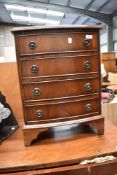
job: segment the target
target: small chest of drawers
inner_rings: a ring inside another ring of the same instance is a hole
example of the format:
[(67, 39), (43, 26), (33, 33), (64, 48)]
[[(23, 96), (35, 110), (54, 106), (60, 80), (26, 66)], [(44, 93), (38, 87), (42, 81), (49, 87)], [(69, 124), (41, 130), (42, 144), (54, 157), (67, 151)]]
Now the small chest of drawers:
[(66, 125), (74, 123), (80, 123), (87, 124), (95, 128), (98, 134), (103, 134), (104, 126), (104, 120), (101, 114), (101, 100), (100, 96), (101, 92), (100, 87), (100, 63), (99, 40), (99, 26), (88, 27), (90, 26), (58, 26), (56, 27), (34, 27), (17, 29), (13, 31), (15, 38), (17, 58), (17, 62), (19, 75), (21, 94), (24, 114), (24, 119), (25, 123), (24, 128), (24, 135), (25, 145), (29, 146), (34, 138), (42, 131), (51, 127), (62, 125)]

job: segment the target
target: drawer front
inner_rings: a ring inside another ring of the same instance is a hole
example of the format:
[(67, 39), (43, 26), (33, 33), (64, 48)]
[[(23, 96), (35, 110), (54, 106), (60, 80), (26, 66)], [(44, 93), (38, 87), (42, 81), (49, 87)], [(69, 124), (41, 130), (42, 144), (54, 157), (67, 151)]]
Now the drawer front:
[(55, 58), (38, 59), (34, 59), (21, 61), (22, 75), (22, 77), (26, 78), (33, 77), (47, 76), (58, 75), (69, 74), (86, 73), (99, 72), (99, 60), (98, 56), (88, 56), (82, 55), (84, 56), (74, 56)]
[(98, 77), (96, 78), (78, 79), (77, 78), (75, 79), (57, 80), (50, 81), (37, 83), (27, 84), (24, 85), (24, 96), (26, 101), (29, 100), (36, 100), (47, 99), (58, 98), (62, 98), (72, 96), (70, 97), (77, 96), (82, 96), (91, 94), (95, 93), (99, 93), (100, 86), (100, 82)]
[(84, 167), (84, 168), (79, 167), (75, 168), (71, 166), (66, 166), (68, 167), (63, 166), (65, 167), (53, 168), (49, 169), (39, 170), (26, 171), (14, 173), (4, 173), (0, 175), (9, 175), (7, 174), (12, 175), (89, 175), (88, 168)]
[(91, 167), (91, 175), (117, 175), (117, 160), (113, 161), (109, 161), (108, 163), (97, 165), (98, 166)]
[[(58, 33), (48, 34), (30, 35), (18, 36), (19, 50), (20, 55), (31, 54), (43, 53), (54, 52), (74, 51), (81, 50), (97, 50), (98, 48), (98, 37), (97, 33), (85, 33), (81, 32), (83, 33)], [(87, 35), (91, 35), (90, 36), (91, 39), (87, 39)]]
[(81, 100), (70, 100), (66, 102), (67, 101), (57, 102), (57, 101), (52, 103), (52, 102), (44, 104), (43, 103), (30, 106), (32, 105), (27, 105), (26, 108), (26, 121), (30, 121), (29, 122), (33, 121), (37, 121), (41, 122), (42, 121), (46, 121), (46, 122), (51, 120), (51, 122), (55, 122), (53, 121), (59, 119), (63, 120), (67, 118), (67, 120), (72, 119), (76, 117), (80, 118), (79, 114), (80, 115), (85, 118), (85, 113), (87, 117), (88, 114), (96, 113), (99, 114), (100, 104), (100, 102), (98, 98), (93, 98), (95, 99)]

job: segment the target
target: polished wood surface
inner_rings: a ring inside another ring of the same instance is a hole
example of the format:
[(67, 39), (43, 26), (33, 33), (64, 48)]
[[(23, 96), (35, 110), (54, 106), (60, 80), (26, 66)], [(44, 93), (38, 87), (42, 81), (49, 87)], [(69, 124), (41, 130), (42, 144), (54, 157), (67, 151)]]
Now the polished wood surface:
[(73, 163), (78, 163), (82, 160), (103, 155), (104, 154), (109, 154), (113, 152), (116, 152), (116, 147), (117, 143), (116, 139), (117, 129), (111, 122), (106, 122), (105, 125), (105, 135), (103, 136), (95, 136), (84, 134), (84, 137), (80, 138), (77, 135), (73, 140), (73, 138), (69, 140), (69, 139), (62, 141), (47, 142), (46, 140), (42, 140), (42, 142), (38, 145), (37, 145), (30, 147), (25, 147), (24, 144), (22, 132), (21, 128), (16, 131), (10, 138), (3, 142), (3, 143), (0, 147), (0, 172), (6, 172), (26, 170), (30, 170), (57, 166), (75, 164)]
[(40, 124), (40, 127), (37, 126), (39, 125), (25, 125), (23, 129), (24, 138), (25, 144), (25, 146), (29, 146), (35, 143), (38, 143), (43, 140), (48, 139), (48, 141), (54, 139), (57, 141), (69, 139), (73, 139), (74, 137), (78, 135), (80, 138), (84, 137), (83, 133), (95, 134), (99, 135), (104, 134), (104, 117), (101, 115), (96, 115), (98, 116), (88, 118), (80, 119), (79, 119), (77, 123), (77, 120), (72, 120), (68, 122), (64, 122), (60, 123), (61, 122), (51, 123), (51, 125), (46, 123), (47, 124)]
[[(9, 175), (42, 175), (42, 174), (45, 175), (82, 175), (80, 174), (85, 175), (89, 175), (88, 169), (85, 167), (74, 165), (76, 166), (68, 166), (56, 168), (41, 170), (36, 170), (28, 171), (13, 173), (9, 173)], [(7, 173), (3, 173), (5, 174), (0, 174), (3, 175), (8, 175)]]
[[(38, 53), (49, 53), (59, 52), (70, 51), (87, 50), (97, 50), (98, 48), (98, 44), (97, 42), (98, 38), (97, 33), (93, 32), (87, 32), (87, 35), (90, 35), (94, 37), (92, 38), (94, 39), (90, 40), (90, 45), (87, 47), (83, 47), (83, 42), (86, 38), (86, 33), (84, 32), (75, 32), (77, 33), (67, 31), (63, 29), (59, 34), (58, 30), (56, 33), (51, 33), (47, 34), (43, 33), (43, 32), (38, 35), (39, 34), (34, 34), (20, 35), (18, 37), (18, 42), (17, 40), (19, 47), (19, 55), (23, 55), (28, 54), (28, 55)], [(36, 46), (36, 48), (35, 49), (31, 49), (29, 48), (29, 44), (31, 41), (35, 42)], [(73, 41), (69, 41), (69, 39), (71, 40)], [(80, 34), (80, 38), (79, 36)]]
[[(116, 104), (108, 104), (108, 106), (104, 105), (102, 106), (106, 108), (103, 112), (103, 115), (108, 114), (107, 118), (109, 118), (105, 120), (105, 131), (104, 135), (99, 136), (88, 134), (84, 134), (84, 137), (81, 138), (79, 135), (75, 135), (74, 137), (65, 139), (58, 140), (52, 139), (48, 142), (48, 138), (36, 144), (31, 147), (25, 147), (24, 144), (22, 129), (23, 117), (22, 107), (21, 103), (19, 86), (17, 72), (17, 68), (16, 63), (5, 63), (0, 65), (0, 74), (2, 74), (2, 78), (0, 80), (0, 86), (2, 91), (6, 96), (7, 100), (11, 106), (18, 121), (21, 127), (12, 135), (0, 145), (0, 173), (7, 172), (11, 175), (11, 174), (27, 175), (31, 174), (31, 175), (48, 173), (51, 175), (52, 172), (57, 173), (66, 170), (70, 170), (71, 175), (72, 169), (77, 169), (77, 174), (81, 175), (81, 172), (83, 175), (88, 174), (88, 169), (82, 165), (83, 166), (79, 165), (79, 162), (86, 159), (90, 159), (94, 157), (108, 155), (115, 153), (116, 156), (117, 146), (117, 141), (116, 137), (117, 135), (116, 108)], [(116, 167), (113, 164), (112, 172), (116, 173), (116, 169), (117, 165), (115, 163)], [(107, 164), (111, 164), (110, 160)], [(93, 170), (96, 175), (95, 169)], [(53, 167), (59, 167), (57, 168), (51, 168)], [(72, 166), (76, 163), (77, 165)], [(7, 74), (5, 73), (7, 69)], [(98, 166), (101, 167), (102, 164)], [(107, 168), (107, 173), (109, 171)], [(112, 173), (108, 175), (113, 175)]]
[(92, 168), (91, 166), (91, 175), (102, 175), (100, 174), (107, 175), (116, 175), (117, 173), (117, 160), (116, 160), (114, 161), (113, 161), (109, 163), (108, 162), (103, 164), (93, 166)]
[[(21, 64), (22, 68), (22, 76), (23, 78), (36, 77), (44, 76), (57, 75), (71, 74), (82, 73), (91, 73), (95, 72), (99, 73), (98, 63), (99, 61), (96, 53), (92, 53), (90, 52), (87, 54), (81, 53), (78, 55), (73, 55), (73, 54), (69, 56), (62, 56), (56, 57), (56, 54), (54, 57), (50, 57), (42, 58), (44, 57), (35, 56), (35, 59), (32, 58), (34, 57), (26, 58), (28, 57), (22, 58)], [(39, 70), (35, 73), (32, 72), (31, 69), (33, 65), (36, 65)], [(85, 69), (85, 65), (87, 61), (90, 63), (91, 63), (91, 67), (87, 69), (86, 67)], [(46, 60), (46, 65), (45, 63)]]
[(14, 32), (16, 48), (18, 69), (19, 75), (20, 84), (22, 101), (23, 106), (24, 114), (25, 125), (30, 124), (37, 124), (37, 122), (50, 123), (49, 128), (53, 122), (59, 122), (68, 121), (89, 117), (95, 115), (97, 116), (101, 114), (101, 103), (100, 98), (101, 94), (100, 85), (100, 69), (99, 62), (100, 64), (99, 41), (99, 29), (95, 28), (80, 28), (72, 27), (70, 28), (49, 28), (45, 33), (45, 28), (42, 30), (35, 30), (16, 31)]
[[(13, 33), (16, 32), (23, 31), (24, 34), (26, 32), (24, 31), (30, 30), (28, 31), (33, 30), (36, 32), (37, 31), (38, 33), (38, 30), (42, 31), (46, 31), (50, 30), (54, 29), (52, 30), (56, 29), (56, 26), (50, 25), (51, 26), (46, 26), (42, 27), (44, 26), (39, 26), (25, 27), (19, 27), (21, 28), (18, 27), (13, 29), (12, 31)], [(62, 28), (67, 29), (73, 29), (71, 28), (76, 29), (74, 28), (78, 29), (78, 28), (82, 30), (80, 31), (87, 29), (85, 30), (89, 29), (92, 30), (90, 29), (94, 30), (95, 28), (95, 30), (98, 29), (98, 30), (102, 28), (102, 25), (58, 25), (57, 28), (60, 29), (64, 29)]]
[[(45, 102), (45, 104), (41, 103), (41, 101), (38, 105), (38, 103), (32, 104), (26, 104), (26, 110), (27, 114), (26, 117), (26, 121), (32, 122), (30, 121), (41, 122), (45, 122), (43, 123), (50, 121), (51, 123), (55, 122), (59, 120), (59, 121), (66, 120), (70, 120), (81, 118), (86, 118), (90, 116), (89, 114), (94, 115), (97, 113), (98, 114), (100, 114), (100, 102), (99, 98), (95, 97), (88, 98), (84, 100), (76, 99), (69, 100), (58, 102)], [(37, 111), (39, 110), (43, 111), (43, 113), (42, 117), (40, 117), (36, 116), (36, 111)], [(91, 109), (88, 110), (86, 106), (90, 104), (91, 105)], [(72, 113), (72, 117), (71, 115)]]
[[(81, 78), (77, 78), (71, 79), (71, 77), (68, 79), (48, 81), (35, 82), (25, 83), (24, 86), (24, 91), (25, 101), (37, 100), (37, 101), (41, 99), (45, 99), (62, 98), (66, 97), (68, 98), (78, 96), (76, 97), (84, 95), (85, 96), (89, 94), (93, 94), (98, 93), (100, 88), (99, 85), (99, 77), (95, 78), (97, 77)], [(35, 92), (37, 89), (37, 94), (35, 94)], [(88, 88), (89, 86), (89, 90)]]

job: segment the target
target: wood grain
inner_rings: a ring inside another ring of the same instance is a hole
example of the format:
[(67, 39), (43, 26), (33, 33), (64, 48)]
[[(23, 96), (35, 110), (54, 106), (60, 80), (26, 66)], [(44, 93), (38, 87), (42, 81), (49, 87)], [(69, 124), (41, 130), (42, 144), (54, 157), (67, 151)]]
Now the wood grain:
[[(23, 106), (24, 114), (25, 125), (30, 124), (40, 124), (50, 123), (63, 121), (76, 120), (78, 119), (100, 115), (101, 110), (100, 91), (100, 69), (99, 62), (100, 64), (99, 43), (99, 28), (83, 28), (85, 27), (78, 28), (71, 26), (71, 28), (63, 27), (62, 29), (56, 28), (51, 29), (49, 28), (47, 32), (40, 30), (31, 30), (19, 31), (14, 31), (17, 59), (19, 76), (21, 93), (22, 102)], [(39, 95), (33, 93), (36, 87), (36, 92), (39, 91)], [(86, 86), (89, 82), (88, 88), (92, 90), (87, 90)], [(87, 96), (93, 96), (90, 98)], [(29, 134), (27, 132), (26, 136)], [(86, 64), (84, 63), (89, 62)]]
[[(24, 58), (26, 59), (21, 61), (22, 73), (22, 77), (24, 78), (37, 77), (44, 76), (69, 74), (80, 73), (91, 73), (95, 72), (99, 73), (98, 65), (97, 67), (99, 61), (96, 54), (92, 53), (91, 52), (88, 56), (87, 53), (81, 53), (78, 55), (73, 55), (73, 52), (71, 56), (62, 56), (56, 54), (56, 55), (52, 57), (46, 56), (45, 58), (41, 57), (41, 59), (39, 56), (35, 56), (35, 59), (27, 57)], [(38, 69), (38, 72), (36, 73), (32, 73), (31, 69), (32, 67), (32, 65), (36, 65)], [(87, 60), (90, 64), (91, 62), (91, 66), (89, 69), (85, 68), (85, 65), (84, 65)]]
[[(91, 35), (93, 36), (93, 40), (90, 40), (90, 45), (87, 47), (83, 47), (83, 42), (86, 38), (86, 33), (84, 32), (78, 32), (74, 33), (74, 32), (69, 33), (69, 31), (65, 31), (63, 30), (59, 33), (51, 33), (47, 34), (43, 33), (40, 33), (40, 35), (36, 34), (30, 35), (19, 35), (18, 38), (19, 51), (19, 55), (31, 54), (38, 53), (44, 53), (42, 54), (49, 53), (69, 51), (86, 50), (97, 50), (98, 48), (97, 37), (97, 33), (93, 32), (87, 32), (87, 35)], [(36, 48), (34, 49), (30, 49), (29, 47), (29, 43), (32, 41), (34, 41), (36, 45)], [(69, 44), (68, 38), (72, 38), (72, 45), (70, 42)], [(80, 34), (80, 38), (79, 36)]]
[[(117, 143), (116, 138), (117, 132), (117, 128), (109, 122), (108, 121), (105, 125), (105, 135), (103, 136), (95, 136), (84, 134), (84, 136), (81, 140), (80, 137), (76, 136), (75, 139), (60, 141), (55, 141), (51, 143), (47, 143), (46, 140), (37, 145), (30, 147), (25, 147), (23, 142), (23, 138), (21, 128), (17, 130), (15, 134), (13, 135), (1, 145), (0, 150), (0, 172), (9, 172), (13, 171), (30, 170), (44, 168), (56, 166), (66, 165), (77, 163), (82, 160), (103, 155), (104, 154), (109, 154), (113, 152), (116, 152), (116, 147)], [(95, 147), (94, 145), (95, 142)]]
[(116, 175), (117, 173), (117, 160), (115, 160), (113, 161), (104, 163), (97, 165), (91, 167), (91, 175), (102, 175), (100, 174), (107, 175)]
[[(20, 124), (20, 128), (12, 135), (0, 145), (0, 173), (7, 172), (13, 175), (19, 174), (20, 175), (30, 175), (41, 174), (66, 170), (69, 169), (77, 169), (77, 174), (83, 172), (83, 175), (87, 172), (87, 169), (83, 170), (81, 165), (77, 164), (81, 161), (86, 159), (104, 155), (109, 155), (114, 153), (116, 156), (117, 146), (117, 138), (116, 140), (117, 132), (117, 128), (115, 124), (116, 121), (116, 104), (108, 104), (107, 108), (103, 111), (103, 115), (108, 114), (106, 118), (105, 123), (105, 132), (103, 136), (99, 136), (86, 134), (81, 138), (77, 135), (72, 139), (62, 140), (60, 141), (54, 140), (54, 142), (48, 142), (47, 140), (43, 140), (39, 145), (37, 144), (31, 147), (25, 147), (23, 137), (22, 131), (23, 115), (20, 94), (18, 79), (17, 72), (17, 68), (16, 63), (5, 63), (0, 65), (0, 74), (3, 76), (0, 80), (0, 86), (2, 91), (6, 96), (7, 100), (11, 106), (13, 110), (16, 117)], [(114, 167), (112, 171), (116, 170), (116, 167), (112, 166)], [(72, 165), (77, 163), (76, 167)], [(51, 167), (59, 167), (55, 169)], [(25, 172), (19, 172), (23, 170)], [(110, 121), (114, 119), (114, 121)], [(109, 114), (108, 110), (110, 111)], [(6, 72), (7, 69), (7, 74)]]
[[(9, 175), (43, 175), (41, 174), (46, 175), (74, 175), (72, 174), (77, 175), (82, 175), (80, 174), (85, 175), (89, 175), (88, 168), (86, 167), (81, 166), (77, 165), (72, 165), (74, 166), (68, 166), (56, 168), (41, 170), (26, 171), (22, 172), (13, 173), (9, 173)], [(7, 175), (6, 173), (4, 174), (0, 174), (3, 175)]]
[[(69, 100), (58, 102), (59, 101), (53, 102), (46, 102), (45, 100), (45, 104), (41, 103), (36, 103), (28, 105), (28, 104), (25, 105), (26, 109), (26, 119), (27, 123), (29, 121), (41, 122), (41, 121), (45, 123), (48, 122), (52, 122), (50, 123), (56, 122), (59, 120), (64, 120), (69, 121), (70, 119), (74, 120), (79, 118), (86, 118), (88, 114), (96, 114), (94, 113), (100, 114), (100, 100), (94, 96), (95, 97), (84, 99), (86, 100), (75, 99)], [(43, 111), (43, 116), (41, 117), (37, 117), (36, 112), (39, 110)], [(87, 110), (86, 105), (87, 105), (90, 104), (91, 106), (91, 110)], [(89, 116), (90, 118), (90, 115)]]
[[(25, 101), (37, 100), (37, 101), (41, 99), (50, 99), (55, 98), (70, 97), (79, 96), (79, 97), (84, 95), (85, 96), (89, 94), (92, 94), (99, 93), (99, 89), (100, 89), (99, 85), (100, 79), (99, 81), (99, 77), (90, 77), (88, 78), (78, 78), (70, 79), (72, 78), (67, 79), (59, 80), (48, 81), (36, 82), (25, 83), (24, 86), (24, 91)], [(35, 95), (35, 93), (34, 93), (36, 89), (39, 91), (39, 94)], [(88, 84), (91, 88), (92, 89), (87, 89)]]

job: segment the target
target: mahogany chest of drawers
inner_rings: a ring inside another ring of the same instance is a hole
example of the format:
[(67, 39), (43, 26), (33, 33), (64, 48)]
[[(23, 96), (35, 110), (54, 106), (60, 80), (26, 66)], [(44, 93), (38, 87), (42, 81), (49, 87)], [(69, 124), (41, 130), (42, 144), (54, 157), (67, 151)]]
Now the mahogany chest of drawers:
[(87, 26), (59, 26), (55, 27), (34, 27), (17, 29), (13, 31), (15, 37), (17, 60), (20, 84), (21, 93), (24, 115), (24, 119), (25, 123), (24, 128), (24, 138), (26, 146), (30, 145), (33, 139), (41, 132), (46, 130), (51, 127), (55, 127), (61, 125), (67, 125), (75, 123), (82, 123), (90, 126), (95, 128), (96, 133), (103, 134), (104, 126), (104, 120), (101, 114), (101, 106), (100, 73), (99, 29), (101, 27), (95, 26), (91, 27)]

